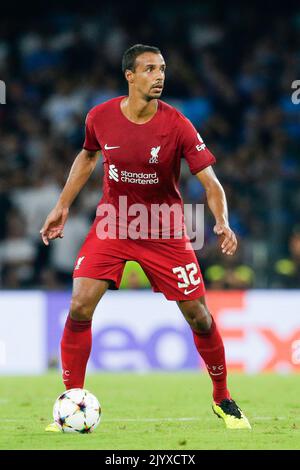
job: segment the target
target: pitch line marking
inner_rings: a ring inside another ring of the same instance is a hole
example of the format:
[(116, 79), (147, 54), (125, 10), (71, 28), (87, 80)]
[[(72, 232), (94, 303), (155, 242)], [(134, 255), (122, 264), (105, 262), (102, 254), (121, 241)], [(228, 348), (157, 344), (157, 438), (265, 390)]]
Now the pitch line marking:
[[(208, 418), (193, 417), (171, 418), (170, 417), (166, 418), (108, 418), (102, 417), (103, 422), (145, 422), (177, 422), (204, 421)], [(259, 420), (263, 421), (272, 420), (274, 421), (279, 420), (286, 420), (291, 419), (294, 421), (299, 421), (300, 418), (290, 418), (283, 416), (254, 416), (250, 417), (251, 421)], [(1, 418), (1, 422), (14, 423), (27, 421), (30, 419), (32, 422), (32, 418), (23, 418), (17, 419)]]

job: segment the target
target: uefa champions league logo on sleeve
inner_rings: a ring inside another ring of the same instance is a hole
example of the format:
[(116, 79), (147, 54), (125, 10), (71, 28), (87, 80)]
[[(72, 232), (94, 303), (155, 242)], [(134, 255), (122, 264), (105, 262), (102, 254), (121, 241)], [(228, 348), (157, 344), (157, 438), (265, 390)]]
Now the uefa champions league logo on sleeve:
[(6, 104), (6, 85), (4, 81), (0, 80), (0, 104)]

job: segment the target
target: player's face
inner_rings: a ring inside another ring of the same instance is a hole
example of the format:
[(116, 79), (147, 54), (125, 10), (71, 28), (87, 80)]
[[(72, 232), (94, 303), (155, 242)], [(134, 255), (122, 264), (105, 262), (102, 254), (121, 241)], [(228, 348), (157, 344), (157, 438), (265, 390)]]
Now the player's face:
[(131, 82), (134, 87), (138, 91), (148, 100), (160, 98), (163, 90), (165, 75), (166, 64), (161, 54), (157, 54), (150, 52), (146, 52), (136, 57), (135, 70), (131, 75), (132, 80)]

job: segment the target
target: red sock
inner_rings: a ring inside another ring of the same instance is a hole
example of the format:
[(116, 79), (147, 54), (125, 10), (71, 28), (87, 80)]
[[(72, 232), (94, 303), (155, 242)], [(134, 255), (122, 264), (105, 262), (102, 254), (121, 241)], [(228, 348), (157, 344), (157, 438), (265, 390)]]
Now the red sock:
[(205, 333), (198, 333), (193, 331), (194, 341), (198, 351), (205, 363), (213, 384), (213, 398), (216, 403), (220, 403), (223, 399), (230, 398), (230, 394), (227, 388), (227, 372), (224, 347), (223, 342), (215, 322), (212, 317), (212, 323), (210, 331)]
[(67, 390), (73, 388), (83, 388), (84, 386), (85, 375), (87, 363), (91, 352), (92, 340), (91, 327), (92, 321), (77, 321), (72, 319), (69, 314), (66, 322), (61, 342), (61, 351), (63, 380)]

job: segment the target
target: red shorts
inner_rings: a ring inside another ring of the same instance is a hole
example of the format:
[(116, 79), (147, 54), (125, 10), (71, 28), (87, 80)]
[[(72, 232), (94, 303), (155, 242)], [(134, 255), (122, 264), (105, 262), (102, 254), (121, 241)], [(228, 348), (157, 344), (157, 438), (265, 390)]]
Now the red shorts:
[(151, 284), (154, 292), (162, 292), (168, 300), (193, 300), (204, 295), (205, 289), (202, 276), (198, 262), (188, 238), (159, 240), (143, 239), (134, 240), (130, 239), (121, 240), (117, 239), (106, 239), (102, 240), (97, 237), (94, 223), (79, 252), (73, 273), (73, 278), (82, 277), (114, 281), (111, 288), (119, 288), (126, 261), (132, 260), (137, 262), (141, 265)]

